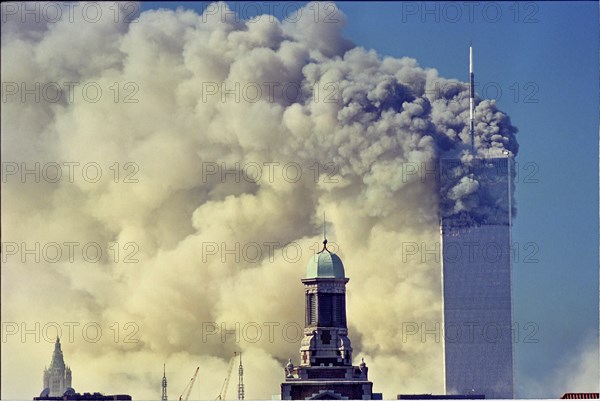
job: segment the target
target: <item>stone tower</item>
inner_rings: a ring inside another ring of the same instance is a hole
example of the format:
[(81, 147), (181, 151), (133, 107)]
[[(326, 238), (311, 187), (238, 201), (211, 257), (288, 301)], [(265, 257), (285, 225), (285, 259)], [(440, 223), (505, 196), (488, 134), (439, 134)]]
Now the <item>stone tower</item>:
[(71, 369), (67, 366), (65, 364), (59, 338), (57, 337), (55, 344), (55, 347), (49, 368), (45, 368), (43, 378), (43, 383), (44, 389), (48, 389), (48, 395), (52, 397), (55, 396), (62, 396), (67, 389), (71, 388), (72, 380)]
[(281, 400), (304, 399), (373, 399), (372, 384), (368, 379), (368, 369), (364, 361), (358, 366), (352, 366), (352, 348), (348, 333), (346, 314), (346, 285), (349, 280), (345, 275), (344, 267), (340, 258), (327, 249), (327, 241), (325, 238), (322, 251), (314, 255), (307, 265), (306, 276), (302, 280), (305, 292), (305, 327), (300, 349), (300, 366), (294, 366), (290, 360), (285, 369), (286, 373), (285, 381), (281, 386)]

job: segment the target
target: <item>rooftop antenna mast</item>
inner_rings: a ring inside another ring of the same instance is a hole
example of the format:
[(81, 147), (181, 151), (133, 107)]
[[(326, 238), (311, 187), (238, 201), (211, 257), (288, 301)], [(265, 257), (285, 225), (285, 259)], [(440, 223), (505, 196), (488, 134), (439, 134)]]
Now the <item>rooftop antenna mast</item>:
[(162, 392), (161, 401), (167, 401), (167, 385), (166, 370), (166, 366), (167, 365), (163, 364), (163, 369), (162, 388)]
[(470, 46), (470, 57), (469, 68), (470, 72), (469, 77), (470, 102), (470, 125), (471, 147), (471, 151), (474, 157), (475, 155), (475, 149), (474, 138), (475, 134), (474, 129), (474, 82), (473, 59), (473, 49), (471, 44)]
[(244, 400), (245, 394), (245, 389), (243, 379), (244, 372), (243, 371), (242, 358), (242, 354), (240, 351), (240, 356), (238, 374), (238, 400)]

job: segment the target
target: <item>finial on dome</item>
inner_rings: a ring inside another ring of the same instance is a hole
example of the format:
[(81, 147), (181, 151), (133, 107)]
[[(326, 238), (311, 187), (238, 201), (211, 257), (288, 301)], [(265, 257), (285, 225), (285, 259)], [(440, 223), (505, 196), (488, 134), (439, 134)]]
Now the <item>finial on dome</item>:
[(327, 248), (327, 244), (328, 242), (326, 236), (326, 228), (325, 211), (323, 214), (323, 245), (324, 245), (322, 250), (319, 252), (317, 253), (321, 253), (325, 251), (330, 252)]

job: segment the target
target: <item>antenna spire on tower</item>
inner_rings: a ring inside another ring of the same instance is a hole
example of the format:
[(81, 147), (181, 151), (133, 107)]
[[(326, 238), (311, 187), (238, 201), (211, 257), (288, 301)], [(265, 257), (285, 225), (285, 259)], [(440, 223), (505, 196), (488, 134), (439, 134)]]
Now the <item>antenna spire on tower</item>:
[(473, 59), (473, 48), (474, 47), (470, 46), (469, 53), (469, 89), (470, 95), (469, 93), (470, 101), (469, 99), (470, 113), (470, 117), (469, 121), (470, 125), (471, 147), (471, 152), (475, 157), (474, 128), (474, 82)]

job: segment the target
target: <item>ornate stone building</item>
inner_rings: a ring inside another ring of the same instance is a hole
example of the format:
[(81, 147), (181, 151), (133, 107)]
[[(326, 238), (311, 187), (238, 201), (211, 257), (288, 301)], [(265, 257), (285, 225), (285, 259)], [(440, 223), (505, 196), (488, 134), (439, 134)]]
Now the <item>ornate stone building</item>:
[(281, 400), (306, 399), (312, 400), (331, 399), (356, 399), (361, 400), (380, 399), (381, 395), (372, 393), (372, 383), (368, 379), (368, 369), (364, 361), (358, 366), (352, 366), (352, 349), (347, 327), (345, 287), (349, 279), (345, 277), (344, 267), (340, 258), (327, 249), (327, 241), (325, 238), (323, 250), (312, 257), (307, 266), (306, 277), (302, 279), (305, 289), (305, 328), (300, 350), (300, 366), (294, 366), (290, 360), (285, 369), (286, 375), (285, 382), (281, 384)]
[(63, 355), (59, 338), (56, 338), (55, 347), (52, 358), (51, 363), (49, 368), (45, 368), (43, 376), (43, 381), (44, 391), (41, 393), (51, 397), (56, 396), (61, 396), (69, 389), (71, 389), (71, 371), (69, 367), (65, 365)]

